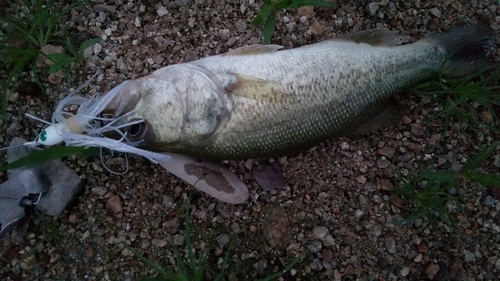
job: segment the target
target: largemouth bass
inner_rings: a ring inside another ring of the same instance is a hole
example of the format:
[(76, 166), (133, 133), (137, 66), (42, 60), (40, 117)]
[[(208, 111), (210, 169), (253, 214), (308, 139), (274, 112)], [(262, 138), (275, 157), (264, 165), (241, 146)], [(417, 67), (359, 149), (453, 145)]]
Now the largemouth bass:
[[(495, 42), (494, 32), (486, 26), (470, 26), (443, 34), (432, 36), (412, 44), (394, 47), (399, 38), (389, 31), (369, 30), (338, 39), (289, 50), (277, 51), (282, 47), (274, 45), (258, 45), (243, 47), (224, 54), (162, 68), (145, 77), (123, 82), (103, 96), (95, 95), (89, 98), (75, 95), (90, 83), (91, 79), (59, 102), (50, 122), (28, 114), (32, 118), (48, 125), (35, 140), (20, 145), (39, 146), (52, 146), (64, 142), (71, 146), (97, 147), (144, 156), (204, 192), (225, 202), (236, 204), (245, 202), (249, 196), (249, 190), (239, 177), (217, 162), (202, 161), (198, 158), (237, 159), (265, 157), (289, 151), (353, 130), (377, 114), (388, 98), (413, 84), (427, 80), (442, 70), (446, 74), (466, 74), (474, 69), (474, 65), (482, 61)], [(77, 112), (68, 112), (64, 109), (74, 105), (78, 106)]]
[(369, 30), (347, 37), (287, 50), (275, 45), (256, 45), (244, 47), (223, 54), (162, 68), (147, 76), (131, 81), (120, 89), (113, 101), (107, 107), (113, 118), (122, 118), (121, 123), (134, 122), (126, 131), (128, 139), (147, 149), (170, 152), (210, 159), (238, 159), (267, 157), (299, 148), (351, 131), (377, 114), (388, 98), (406, 88), (434, 77), (442, 67), (449, 73), (460, 69), (465, 73), (471, 69), (470, 64), (483, 58), (494, 43), (494, 32), (488, 27), (476, 25), (429, 37), (411, 44), (396, 46), (385, 46), (383, 42), (394, 41), (394, 34), (386, 31)]

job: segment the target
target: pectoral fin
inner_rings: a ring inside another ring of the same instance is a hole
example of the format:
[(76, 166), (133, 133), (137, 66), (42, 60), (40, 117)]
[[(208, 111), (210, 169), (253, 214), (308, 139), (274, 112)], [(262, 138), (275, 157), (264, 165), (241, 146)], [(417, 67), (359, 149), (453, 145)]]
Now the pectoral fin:
[(231, 78), (228, 85), (224, 89), (234, 95), (244, 97), (251, 99), (273, 103), (283, 103), (289, 100), (290, 96), (285, 94), (282, 89), (281, 85), (273, 81), (270, 81), (242, 74), (231, 74)]
[(401, 106), (398, 105), (392, 102), (388, 102), (385, 108), (381, 110), (378, 114), (371, 119), (364, 123), (358, 126), (355, 130), (350, 133), (354, 134), (358, 134), (377, 131), (383, 128), (397, 124), (401, 119), (403, 115), (401, 110)]
[(249, 192), (247, 186), (234, 174), (217, 162), (205, 161), (200, 161), (188, 156), (178, 154), (168, 153), (167, 155), (171, 157), (169, 160), (163, 159), (155, 159), (160, 165), (168, 171), (192, 185), (197, 189), (204, 192), (213, 197), (225, 202), (233, 204), (240, 204), (245, 202), (249, 196)]

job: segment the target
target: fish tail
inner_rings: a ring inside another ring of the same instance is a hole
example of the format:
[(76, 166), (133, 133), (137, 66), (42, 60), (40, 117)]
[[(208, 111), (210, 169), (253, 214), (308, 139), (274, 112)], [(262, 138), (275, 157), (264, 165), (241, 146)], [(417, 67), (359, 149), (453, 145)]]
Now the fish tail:
[(472, 73), (480, 66), (487, 63), (487, 55), (494, 47), (496, 39), (496, 32), (488, 26), (484, 25), (472, 25), (460, 28), (441, 34), (437, 34), (432, 36), (427, 39), (441, 46), (446, 52), (448, 57), (443, 66), (443, 75), (447, 77), (455, 77), (464, 76)]

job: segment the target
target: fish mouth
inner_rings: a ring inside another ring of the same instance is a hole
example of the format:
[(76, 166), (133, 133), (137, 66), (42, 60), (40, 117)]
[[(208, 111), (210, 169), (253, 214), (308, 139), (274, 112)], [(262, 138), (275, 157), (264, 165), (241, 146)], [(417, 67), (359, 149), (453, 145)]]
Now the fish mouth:
[[(140, 119), (133, 119), (129, 122), (133, 124), (125, 128), (126, 132), (125, 134), (129, 141), (139, 144), (139, 146), (147, 146), (151, 141), (154, 137), (154, 133), (152, 125), (146, 120)], [(133, 122), (137, 120), (139, 122)]]
[[(103, 133), (104, 137), (126, 142), (128, 144), (134, 146), (147, 146), (154, 138), (154, 131), (152, 126), (147, 120), (143, 119), (134, 118), (123, 122), (119, 122), (120, 117), (116, 118), (113, 118), (112, 110), (105, 110), (100, 114), (99, 119), (101, 123), (99, 127), (112, 127), (113, 129)], [(121, 116), (123, 120), (130, 114), (126, 114)]]
[(154, 137), (153, 128), (147, 120), (133, 117), (137, 110), (137, 106), (141, 98), (139, 90), (133, 81), (125, 81), (114, 88), (106, 94), (109, 99), (109, 101), (99, 115), (101, 123), (101, 127), (109, 127), (113, 129), (109, 131), (103, 136), (110, 138), (123, 141), (133, 146), (143, 146), (150, 142)]

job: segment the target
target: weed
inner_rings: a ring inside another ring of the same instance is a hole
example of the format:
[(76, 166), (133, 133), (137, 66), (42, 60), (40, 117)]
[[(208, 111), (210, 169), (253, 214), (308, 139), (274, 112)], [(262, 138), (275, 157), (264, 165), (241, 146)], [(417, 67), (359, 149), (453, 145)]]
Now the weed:
[[(444, 79), (441, 70), (438, 79), (418, 85), (413, 89), (417, 94), (425, 96), (437, 101), (442, 105), (442, 109), (430, 118), (434, 119), (441, 116), (445, 116), (445, 135), (448, 130), (451, 120), (455, 121), (472, 128), (476, 128), (479, 126), (485, 126), (495, 133), (500, 133), (498, 125), (500, 120), (494, 108), (496, 106), (500, 106), (500, 70), (497, 66), (479, 68), (474, 73), (459, 79)], [(478, 107), (482, 108), (486, 116), (480, 117), (475, 114)]]
[(37, 218), (40, 222), (41, 226), (40, 230), (42, 230), (44, 234), (42, 239), (33, 247), (31, 252), (38, 248), (44, 243), (50, 242), (57, 248), (64, 245), (61, 244), (62, 240), (66, 235), (66, 237), (74, 235), (72, 233), (68, 232), (61, 229), (57, 224), (54, 218), (47, 218), (46, 215), (41, 214), (38, 210), (34, 209), (34, 214), (35, 212)]
[[(190, 229), (190, 220), (189, 216), (190, 206), (190, 199), (188, 198), (186, 205), (185, 217), (184, 221), (185, 225), (185, 239), (188, 256), (188, 268), (185, 264), (179, 251), (175, 248), (174, 249), (176, 260), (177, 274), (171, 273), (163, 269), (149, 260), (129, 246), (125, 244), (125, 247), (129, 250), (139, 259), (157, 272), (159, 276), (152, 278), (143, 278), (142, 281), (200, 281), (205, 280), (205, 275), (208, 255), (205, 248), (197, 262), (194, 256), (194, 252), (189, 233)], [(307, 251), (304, 251), (282, 270), (264, 278), (258, 281), (269, 281), (277, 278), (289, 270), (304, 257)], [(214, 280), (219, 281), (223, 280), (226, 266), (229, 258), (230, 251), (233, 246), (235, 240), (233, 236), (230, 241), (222, 263), (220, 272)]]
[(264, 22), (264, 31), (263, 33), (264, 37), (263, 44), (269, 44), (275, 25), (276, 11), (280, 9), (287, 9), (298, 8), (304, 6), (313, 6), (332, 7), (333, 5), (323, 0), (263, 0), (263, 7), (256, 16), (251, 23), (252, 26), (257, 26)]
[(68, 37), (66, 41), (66, 45), (69, 50), (69, 54), (63, 53), (54, 53), (47, 55), (47, 58), (51, 60), (54, 64), (49, 68), (48, 72), (51, 73), (57, 72), (67, 65), (73, 66), (77, 64), (84, 59), (84, 50), (96, 43), (100, 42), (102, 39), (98, 38), (87, 40), (82, 43), (78, 49), (73, 44)]
[(467, 181), (477, 182), (485, 186), (489, 186), (500, 187), (500, 174), (488, 174), (477, 171), (478, 167), (489, 157), (493, 154), (497, 146), (496, 142), (482, 151), (472, 159), (457, 172), (453, 171), (435, 171), (437, 172), (425, 171), (421, 172), (411, 180), (407, 180), (398, 174), (401, 185), (399, 189), (395, 190), (389, 200), (390, 201), (397, 196), (401, 196), (412, 201), (413, 206), (408, 210), (409, 214), (404, 220), (413, 220), (419, 218), (426, 217), (431, 223), (437, 216), (444, 223), (451, 227), (456, 224), (455, 218), (449, 210), (448, 204), (464, 202), (464, 196), (459, 193), (459, 187), (464, 186)]
[(0, 166), (0, 172), (36, 164), (58, 159), (65, 157), (69, 157), (75, 155), (80, 155), (85, 158), (92, 157), (100, 154), (99, 148), (91, 147), (90, 148), (73, 146), (54, 146), (46, 149), (40, 150), (21, 158), (6, 165)]
[[(33, 2), (24, 0), (19, 8), (13, 3), (9, 1), (10, 8), (12, 12), (13, 16), (1, 15), (0, 20), (3, 24), (4, 29), (0, 35), (0, 62), (4, 68), (10, 72), (3, 86), (2, 97), (2, 113), (4, 120), (6, 116), (7, 96), (8, 92), (19, 78), (23, 71), (28, 71), (40, 86), (42, 86), (37, 69), (34, 63), (39, 57), (44, 56), (53, 62), (53, 66), (49, 69), (49, 73), (55, 72), (68, 65), (73, 66), (78, 64), (83, 58), (83, 50), (87, 47), (98, 41), (98, 39), (94, 39), (86, 41), (78, 48), (73, 45), (68, 38), (67, 41), (56, 39), (57, 28), (60, 20), (68, 13), (77, 6), (88, 0), (77, 1), (62, 9), (59, 3), (51, 1), (35, 0)], [(40, 50), (51, 42), (64, 45), (70, 54), (55, 54), (47, 55)]]

